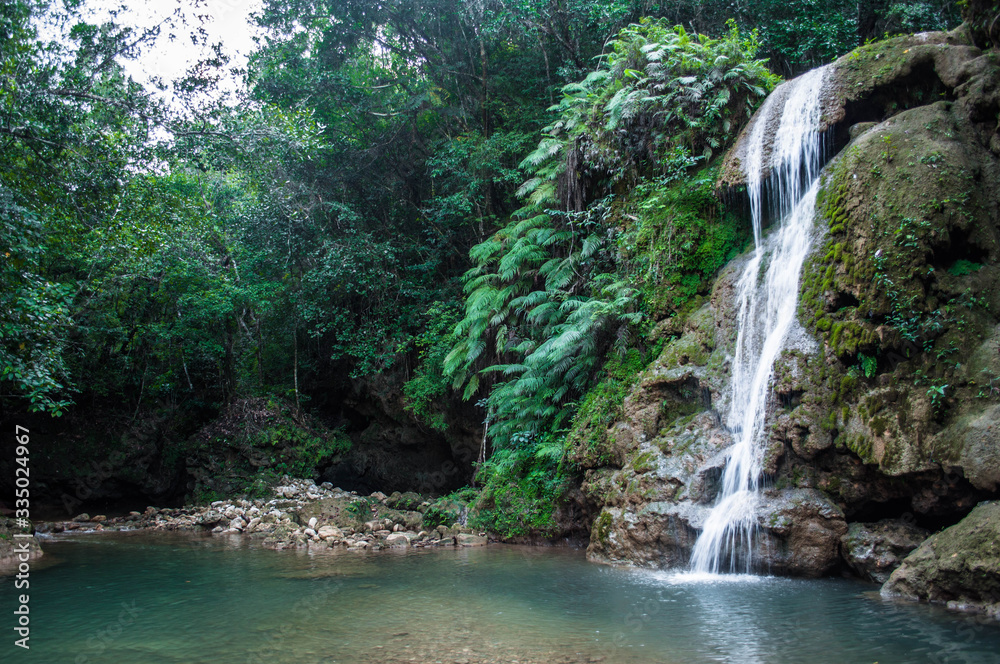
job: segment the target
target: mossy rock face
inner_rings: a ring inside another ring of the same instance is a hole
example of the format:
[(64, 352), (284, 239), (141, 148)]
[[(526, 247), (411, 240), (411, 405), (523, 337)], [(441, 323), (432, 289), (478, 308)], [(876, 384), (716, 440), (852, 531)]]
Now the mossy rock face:
[[(842, 145), (852, 138), (851, 128), (860, 123), (879, 122), (906, 109), (927, 105), (942, 98), (953, 97), (960, 86), (982, 85), (984, 71), (989, 79), (990, 56), (974, 46), (968, 30), (963, 27), (950, 32), (924, 33), (893, 38), (859, 47), (830, 65), (821, 100), (822, 128), (832, 131), (834, 142)], [(742, 190), (746, 183), (741, 164), (745, 161), (749, 135), (749, 127), (743, 131), (724, 160), (718, 184), (719, 188), (732, 194)], [(983, 90), (988, 104), (996, 101), (996, 91), (988, 86)], [(774, 120), (766, 131), (776, 132), (778, 123)], [(788, 93), (779, 87), (776, 94)]]
[(604, 546), (608, 545), (611, 532), (612, 520), (611, 512), (603, 509), (601, 513), (595, 521), (592, 531), (592, 537), (599, 545)]
[[(641, 373), (635, 377), (633, 386), (618, 409), (615, 420), (606, 424), (606, 431), (599, 432), (589, 431), (587, 437), (571, 431), (569, 439), (573, 447), (573, 459), (585, 469), (611, 466), (622, 468), (643, 443), (657, 437), (661, 431), (679, 418), (689, 417), (711, 408), (713, 402), (720, 397), (723, 383), (714, 361), (725, 351), (717, 346), (716, 319), (711, 305), (707, 304), (686, 318), (680, 336), (667, 343), (658, 357)], [(595, 440), (600, 442), (599, 455), (590, 443)]]
[(300, 510), (295, 510), (296, 517), (301, 524), (307, 524), (311, 518), (316, 518), (319, 526), (326, 525), (334, 525), (342, 528), (359, 525), (359, 523), (374, 517), (368, 510), (360, 519), (356, 506), (361, 500), (370, 505), (366, 499), (348, 495), (305, 502)]
[(980, 504), (960, 522), (929, 538), (907, 557), (882, 588), (882, 595), (949, 604), (952, 608), (982, 611), (1000, 619), (1000, 502), (994, 501)]
[(385, 504), (390, 508), (398, 510), (405, 510), (418, 511), (424, 499), (420, 494), (413, 492), (408, 492), (402, 493), (398, 492), (394, 492), (385, 500)]
[(1000, 46), (1000, 2), (996, 0), (964, 0), (960, 3), (962, 15), (971, 36), (975, 43), (982, 48), (996, 47)]
[[(964, 474), (978, 490), (995, 490), (998, 442), (990, 437), (994, 419), (990, 414), (1000, 395), (1000, 360), (996, 359), (1000, 294), (994, 285), (1000, 280), (1000, 151), (994, 139), (1000, 108), (993, 88), (1000, 79), (1000, 62), (962, 43), (958, 33), (892, 40), (857, 51), (835, 63), (833, 77), (846, 118), (857, 111), (850, 104), (865, 99), (850, 90), (867, 90), (889, 118), (854, 130), (846, 147), (827, 167), (818, 200), (819, 219), (829, 232), (804, 267), (799, 318), (824, 346), (825, 363), (812, 368), (803, 400), (811, 402), (812, 421), (831, 433), (839, 453), (849, 453), (884, 476), (909, 477), (932, 471)], [(934, 78), (925, 85), (944, 91), (945, 100), (900, 98), (900, 108), (890, 108), (881, 96), (906, 83), (923, 67), (931, 67)], [(875, 62), (880, 63), (875, 88), (865, 82)], [(810, 459), (811, 449), (795, 450)], [(955, 504), (967, 501), (968, 491)]]
[(951, 466), (961, 468), (965, 477), (976, 488), (988, 491), (997, 491), (1000, 486), (1000, 405), (993, 405), (981, 412), (973, 411), (956, 419), (954, 423), (933, 439), (935, 453), (938, 458), (949, 459)]
[[(798, 324), (774, 367), (774, 387), (765, 422), (769, 436), (763, 466), (773, 493), (765, 500), (774, 519), (761, 521), (762, 539), (773, 549), (761, 554), (786, 573), (819, 575), (837, 567), (847, 523), (862, 514), (898, 517), (909, 511), (934, 523), (951, 522), (1000, 485), (1000, 288), (1000, 137), (1000, 60), (973, 47), (966, 31), (896, 38), (861, 48), (832, 65), (822, 103), (831, 145), (839, 153), (826, 167), (818, 198), (814, 249), (803, 270)], [(585, 467), (584, 491), (601, 515), (588, 553), (593, 560), (664, 566), (686, 565), (690, 545), (716, 495), (731, 439), (724, 426), (729, 408), (729, 371), (736, 339), (734, 282), (746, 263), (743, 255), (722, 270), (708, 302), (685, 318), (659, 325), (652, 336), (664, 345), (661, 355), (641, 374), (605, 436), (610, 453)], [(743, 185), (741, 146), (729, 153), (719, 183), (729, 196)], [(794, 531), (797, 520), (809, 527)]]

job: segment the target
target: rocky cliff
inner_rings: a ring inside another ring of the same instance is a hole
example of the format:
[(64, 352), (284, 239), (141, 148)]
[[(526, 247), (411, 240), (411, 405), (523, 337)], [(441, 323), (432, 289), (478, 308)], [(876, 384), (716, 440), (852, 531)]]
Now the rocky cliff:
[[(966, 27), (950, 33), (931, 33), (892, 39), (863, 47), (831, 64), (823, 97), (823, 122), (831, 159), (823, 174), (811, 255), (802, 276), (798, 322), (775, 366), (775, 383), (767, 418), (766, 490), (758, 513), (757, 561), (773, 573), (817, 576), (844, 568), (881, 583), (928, 533), (959, 522), (982, 500), (997, 497), (1000, 484), (1000, 288), (1000, 92), (1000, 59), (996, 50), (980, 50)], [(592, 560), (658, 567), (683, 566), (715, 497), (731, 437), (723, 424), (735, 337), (734, 284), (746, 256), (723, 270), (709, 300), (693, 314), (666, 322), (655, 331), (668, 340), (659, 358), (638, 378), (616, 423), (579, 441), (573, 454), (585, 473), (584, 490), (598, 508), (588, 552)], [(742, 171), (747, 141), (743, 136), (726, 158), (719, 188), (727, 200), (739, 202), (746, 194)]]

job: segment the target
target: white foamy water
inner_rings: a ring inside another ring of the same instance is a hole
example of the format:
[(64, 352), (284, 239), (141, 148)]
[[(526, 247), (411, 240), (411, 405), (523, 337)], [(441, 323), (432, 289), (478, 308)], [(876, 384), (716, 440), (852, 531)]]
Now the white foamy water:
[[(738, 335), (732, 368), (730, 410), (725, 420), (736, 441), (729, 451), (718, 497), (692, 553), (691, 570), (697, 574), (753, 571), (752, 551), (765, 445), (764, 425), (774, 366), (795, 317), (801, 268), (808, 253), (822, 158), (822, 136), (818, 130), (820, 115), (820, 97), (825, 69), (814, 70), (782, 85), (790, 87), (769, 97), (758, 113), (750, 133), (744, 166), (754, 227), (756, 248), (737, 283)], [(765, 193), (770, 193), (772, 205), (779, 219), (776, 230), (763, 240), (761, 230), (764, 221)], [(769, 119), (777, 113), (782, 114), (769, 151), (765, 149)], [(765, 191), (765, 154), (769, 157), (770, 173)], [(774, 101), (783, 95), (786, 101), (781, 105)]]

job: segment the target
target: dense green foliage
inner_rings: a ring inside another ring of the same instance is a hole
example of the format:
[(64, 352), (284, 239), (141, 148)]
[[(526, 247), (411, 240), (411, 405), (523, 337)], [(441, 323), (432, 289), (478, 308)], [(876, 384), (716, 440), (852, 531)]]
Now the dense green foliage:
[[(372, 401), (398, 401), (427, 431), (446, 432), (462, 395), (482, 404), (490, 451), (479, 468), (481, 524), (511, 534), (547, 529), (573, 466), (566, 453), (568, 431), (595, 430), (621, 402), (630, 380), (656, 350), (646, 336), (658, 321), (686, 310), (745, 241), (743, 226), (714, 198), (714, 164), (782, 73), (796, 72), (886, 33), (953, 26), (957, 8), (946, 1), (684, 0), (677, 2), (565, 0), (267, 0), (257, 19), (265, 34), (247, 67), (244, 94), (226, 104), (209, 94), (225, 61), (216, 55), (161, 91), (129, 79), (122, 64), (161, 33), (191, 31), (178, 17), (146, 32), (112, 22), (92, 24), (77, 1), (1, 0), (0, 11), (0, 397), (4, 411), (99, 412), (111, 439), (144, 421), (169, 421), (181, 440), (246, 398), (276, 399), (295, 421), (307, 410), (343, 425), (342, 404), (391, 374), (401, 393), (368, 395)], [(272, 463), (314, 473), (335, 437), (291, 439), (288, 455)], [(185, 447), (174, 440), (165, 457), (180, 457)]]
[(290, 404), (275, 399), (252, 398), (237, 400), (225, 408), (217, 419), (191, 437), (184, 449), (185, 455), (203, 458), (203, 464), (211, 471), (197, 479), (193, 497), (206, 502), (228, 495), (267, 495), (269, 488), (284, 476), (300, 477), (311, 475), (318, 465), (336, 459), (350, 448), (352, 442), (340, 431), (331, 431), (315, 418), (296, 412)]
[(962, 17), (970, 26), (976, 43), (983, 47), (1000, 46), (1000, 0), (958, 0), (962, 10)]
[[(706, 289), (712, 276), (735, 252), (741, 239), (733, 224), (718, 223), (719, 206), (712, 192), (715, 171), (697, 166), (728, 144), (777, 80), (756, 57), (757, 40), (743, 37), (733, 24), (723, 40), (694, 36), (654, 20), (624, 29), (610, 45), (601, 67), (581, 82), (564, 87), (557, 120), (547, 128), (538, 148), (521, 163), (532, 177), (518, 191), (529, 202), (514, 214), (509, 224), (470, 252), (477, 265), (465, 275), (466, 311), (455, 331), (458, 342), (443, 364), (468, 397), (486, 389), (487, 429), (495, 451), (481, 473), (486, 485), (481, 505), (496, 530), (517, 535), (520, 527), (541, 528), (551, 521), (552, 504), (565, 480), (563, 441), (580, 399), (596, 381), (609, 353), (621, 355), (642, 342), (644, 329)], [(631, 194), (616, 198), (613, 193), (622, 186)]]

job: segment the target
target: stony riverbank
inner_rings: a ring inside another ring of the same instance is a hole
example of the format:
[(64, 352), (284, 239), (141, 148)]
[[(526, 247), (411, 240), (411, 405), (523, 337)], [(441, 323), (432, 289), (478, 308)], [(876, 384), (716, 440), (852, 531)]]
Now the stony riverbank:
[(380, 492), (364, 496), (323, 483), (318, 485), (309, 480), (285, 478), (266, 498), (216, 501), (208, 505), (161, 509), (151, 506), (121, 517), (81, 514), (68, 521), (36, 524), (37, 533), (150, 530), (155, 531), (208, 531), (217, 536), (239, 536), (260, 541), (262, 546), (277, 550), (292, 548), (342, 548), (355, 551), (413, 547), (480, 546), (487, 544), (488, 538), (465, 525), (464, 506), (430, 501), (415, 493), (394, 493), (388, 496)]

